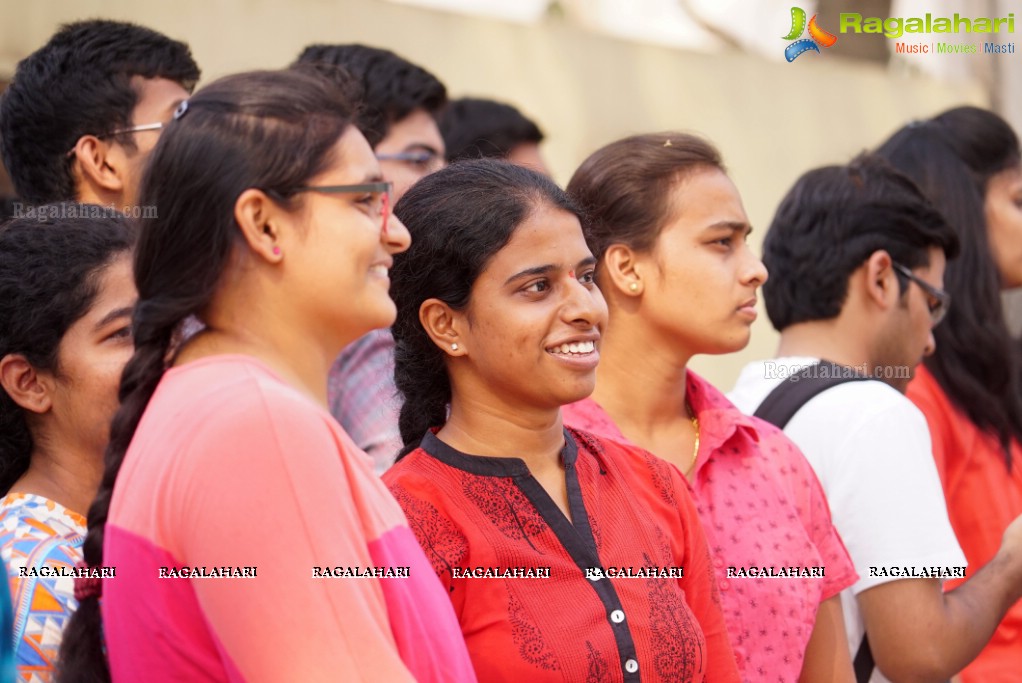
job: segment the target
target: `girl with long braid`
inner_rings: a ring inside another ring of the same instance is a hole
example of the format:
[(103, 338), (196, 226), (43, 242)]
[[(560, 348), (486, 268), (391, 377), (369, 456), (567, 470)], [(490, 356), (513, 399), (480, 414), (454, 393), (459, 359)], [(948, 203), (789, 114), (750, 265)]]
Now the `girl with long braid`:
[[(60, 661), (60, 681), (337, 681), (475, 681), (450, 605), (393, 499), (326, 408), (326, 373), (344, 344), (394, 319), (388, 276), (392, 256), (408, 247), (407, 230), (388, 216), (387, 187), (367, 141), (351, 123), (352, 96), (317, 75), (292, 71), (250, 73), (226, 77), (204, 88), (180, 108), (156, 147), (141, 188), (142, 203), (159, 214), (143, 220), (133, 269), (140, 297), (132, 320), (136, 349), (124, 372), (101, 485), (88, 517), (84, 556), (90, 570), (115, 570), (115, 577), (77, 579), (80, 606), (67, 632)], [(180, 344), (182, 323), (195, 317), (203, 327)], [(406, 576), (393, 579), (363, 576), (367, 568)], [(361, 578), (333, 578), (337, 568), (362, 574)]]

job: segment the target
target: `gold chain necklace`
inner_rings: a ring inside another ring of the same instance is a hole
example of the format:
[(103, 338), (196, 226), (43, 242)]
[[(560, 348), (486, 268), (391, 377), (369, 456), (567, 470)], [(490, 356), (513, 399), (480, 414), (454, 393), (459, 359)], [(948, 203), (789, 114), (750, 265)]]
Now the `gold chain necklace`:
[(696, 464), (699, 448), (700, 439), (699, 430), (699, 422), (694, 411), (686, 399), (685, 405), (695, 432), (695, 440), (691, 463), (685, 472), (686, 477), (692, 472)]

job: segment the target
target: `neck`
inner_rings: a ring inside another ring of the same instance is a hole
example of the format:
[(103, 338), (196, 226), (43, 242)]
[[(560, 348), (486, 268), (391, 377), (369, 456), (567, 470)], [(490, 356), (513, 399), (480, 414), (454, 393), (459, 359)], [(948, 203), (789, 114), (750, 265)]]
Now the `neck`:
[(791, 325), (782, 332), (776, 356), (781, 357), (804, 356), (819, 358), (848, 366), (869, 368), (869, 350), (856, 333), (839, 318), (823, 321), (815, 321)]
[(620, 425), (631, 425), (637, 432), (648, 433), (658, 432), (658, 428), (687, 418), (686, 397), (686, 366), (692, 355), (677, 348), (676, 344), (655, 339), (655, 333), (647, 330), (641, 318), (627, 315), (622, 317), (616, 316), (606, 328), (601, 345), (601, 359), (597, 371), (596, 389), (592, 397)]
[(37, 445), (31, 456), (29, 468), (11, 487), (10, 492), (35, 494), (53, 500), (68, 509), (85, 517), (98, 490), (103, 474), (103, 459), (101, 455), (78, 452), (59, 446), (53, 448)]
[(552, 467), (560, 467), (559, 455), (564, 445), (563, 428), (559, 409), (510, 410), (485, 400), (463, 398), (460, 392), (454, 391), (449, 419), (437, 436), (451, 447), (469, 454), (493, 457), (517, 457), (523, 460), (533, 473)]
[(122, 209), (120, 204), (123, 198), (120, 192), (113, 192), (87, 184), (81, 184), (78, 188), (76, 201), (83, 204), (91, 204), (112, 207), (118, 210)]

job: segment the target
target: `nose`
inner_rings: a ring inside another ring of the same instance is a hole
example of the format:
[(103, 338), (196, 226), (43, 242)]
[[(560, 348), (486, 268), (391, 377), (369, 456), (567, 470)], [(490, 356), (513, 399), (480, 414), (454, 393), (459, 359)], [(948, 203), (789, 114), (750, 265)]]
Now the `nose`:
[(572, 274), (568, 276), (569, 280), (561, 310), (562, 319), (570, 324), (588, 329), (594, 327), (602, 329), (606, 322), (608, 313), (607, 305), (602, 293), (595, 283), (587, 285), (582, 283)]
[(390, 254), (395, 254), (403, 252), (407, 250), (411, 243), (411, 238), (408, 230), (396, 215), (390, 214), (387, 219), (386, 231), (381, 231), (381, 242)]
[(758, 256), (757, 256), (746, 246), (745, 250), (746, 256), (742, 269), (742, 284), (755, 287), (762, 286), (767, 280), (769, 276), (766, 266)]
[(932, 355), (935, 351), (936, 347), (936, 343), (934, 334), (932, 328), (931, 329), (928, 334), (927, 342), (924, 348), (923, 353), (924, 356), (928, 356)]

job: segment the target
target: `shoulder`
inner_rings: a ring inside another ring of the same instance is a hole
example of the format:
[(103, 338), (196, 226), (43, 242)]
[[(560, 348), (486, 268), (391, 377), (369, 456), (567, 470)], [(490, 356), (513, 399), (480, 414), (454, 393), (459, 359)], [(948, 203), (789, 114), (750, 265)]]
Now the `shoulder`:
[(326, 410), (295, 388), (287, 384), (256, 360), (239, 357), (225, 357), (200, 361), (202, 366), (177, 368), (165, 378), (167, 392), (153, 399), (163, 399), (154, 406), (163, 409), (162, 416), (181, 425), (188, 425), (192, 438), (198, 441), (209, 439), (220, 441), (238, 438), (248, 444), (259, 438), (294, 439), (333, 438), (332, 420)]
[(13, 576), (22, 566), (58, 563), (72, 566), (82, 559), (81, 550), (86, 530), (84, 518), (49, 499), (29, 494), (9, 494), (0, 501), (0, 553)]

